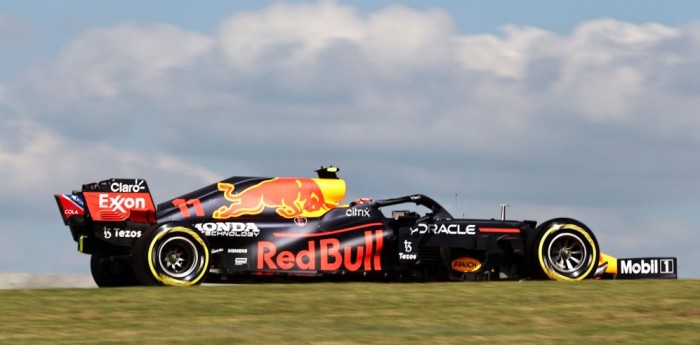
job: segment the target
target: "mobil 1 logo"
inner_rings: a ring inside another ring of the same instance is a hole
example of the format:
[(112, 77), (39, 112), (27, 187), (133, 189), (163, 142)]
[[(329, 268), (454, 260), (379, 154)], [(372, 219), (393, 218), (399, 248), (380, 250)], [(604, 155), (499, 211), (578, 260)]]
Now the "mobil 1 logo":
[(618, 260), (618, 272), (617, 279), (677, 279), (677, 258), (622, 258)]

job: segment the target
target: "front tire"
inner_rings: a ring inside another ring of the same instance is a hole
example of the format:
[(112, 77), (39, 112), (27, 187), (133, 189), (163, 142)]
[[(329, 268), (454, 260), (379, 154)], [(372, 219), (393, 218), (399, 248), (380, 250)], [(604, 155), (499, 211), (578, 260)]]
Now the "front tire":
[(166, 224), (162, 226), (148, 230), (137, 242), (134, 248), (134, 271), (141, 282), (145, 285), (189, 286), (199, 284), (204, 280), (209, 269), (210, 261), (210, 253), (207, 241), (198, 232), (183, 226)]
[(537, 227), (532, 241), (529, 241), (530, 263), (535, 278), (547, 278), (560, 281), (576, 281), (593, 277), (598, 264), (599, 250), (597, 241), (591, 230), (583, 224), (575, 220), (566, 218), (561, 218), (548, 221)]

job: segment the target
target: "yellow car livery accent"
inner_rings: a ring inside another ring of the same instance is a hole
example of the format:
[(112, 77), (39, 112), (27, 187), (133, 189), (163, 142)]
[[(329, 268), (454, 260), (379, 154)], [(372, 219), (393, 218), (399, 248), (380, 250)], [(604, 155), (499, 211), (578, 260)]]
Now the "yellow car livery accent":
[(87, 237), (83, 235), (79, 237), (78, 246), (78, 251), (82, 253), (84, 252), (84, 239)]
[(606, 274), (616, 275), (618, 272), (617, 262), (617, 258), (611, 256), (601, 252), (600, 257), (600, 262), (607, 262), (608, 265), (605, 271), (605, 275)]

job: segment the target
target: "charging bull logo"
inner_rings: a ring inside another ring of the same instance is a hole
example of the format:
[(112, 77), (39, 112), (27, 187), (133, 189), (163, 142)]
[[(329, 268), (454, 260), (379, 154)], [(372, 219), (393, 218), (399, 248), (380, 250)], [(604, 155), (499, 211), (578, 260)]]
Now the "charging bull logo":
[(218, 183), (218, 189), (224, 193), (224, 198), (232, 204), (226, 206), (222, 206), (213, 212), (213, 219), (225, 219), (247, 215), (256, 215), (262, 213), (265, 208), (275, 208), (276, 213), (285, 218), (292, 219), (298, 217), (319, 217), (336, 206), (338, 202), (328, 202), (321, 188), (314, 179), (288, 178), (274, 178), (250, 187), (238, 193), (234, 192), (235, 184), (222, 182)]

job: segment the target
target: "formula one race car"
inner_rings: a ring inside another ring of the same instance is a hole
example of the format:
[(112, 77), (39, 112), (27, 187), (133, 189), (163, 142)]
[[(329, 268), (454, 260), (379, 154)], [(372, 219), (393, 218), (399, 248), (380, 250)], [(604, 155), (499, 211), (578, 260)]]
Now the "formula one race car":
[(55, 195), (64, 223), (69, 227), (80, 252), (91, 255), (91, 272), (98, 286), (158, 285), (188, 286), (205, 282), (237, 281), (241, 278), (288, 277), (332, 277), (376, 279), (485, 280), (551, 279), (556, 280), (580, 280), (590, 278), (677, 278), (677, 258), (649, 258), (617, 259), (601, 253), (595, 236), (587, 226), (577, 220), (566, 218), (553, 219), (538, 225), (535, 221), (506, 220), (503, 205), (500, 219), (456, 219), (436, 201), (424, 195), (414, 195), (382, 200), (361, 199), (342, 205), (345, 194), (345, 182), (337, 177), (337, 167), (317, 169), (318, 178), (289, 178), (233, 177), (154, 206), (146, 181), (142, 179), (111, 179), (83, 185), (80, 191)]

